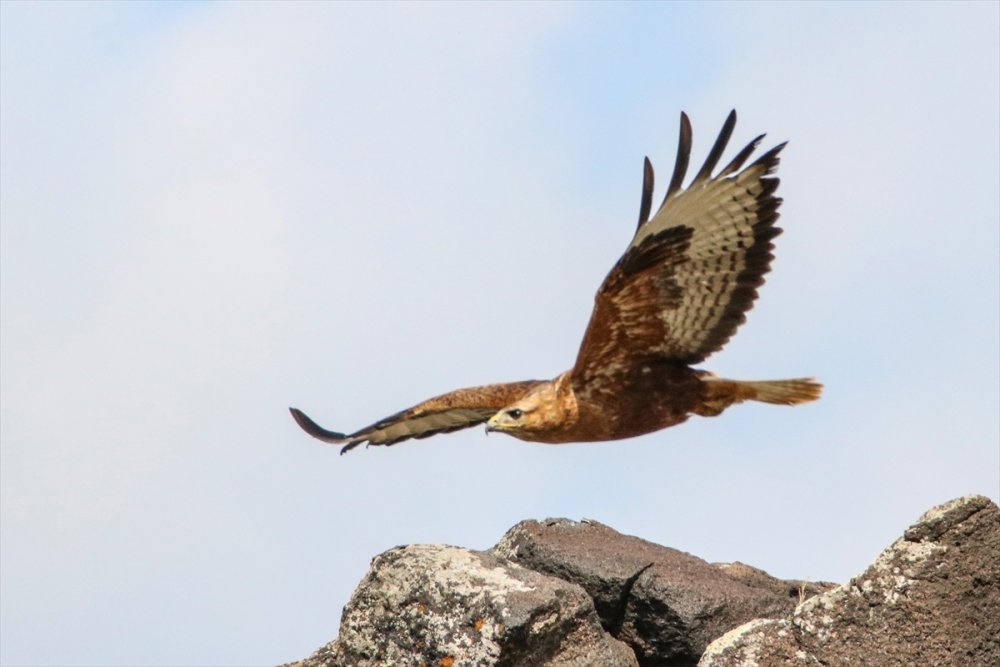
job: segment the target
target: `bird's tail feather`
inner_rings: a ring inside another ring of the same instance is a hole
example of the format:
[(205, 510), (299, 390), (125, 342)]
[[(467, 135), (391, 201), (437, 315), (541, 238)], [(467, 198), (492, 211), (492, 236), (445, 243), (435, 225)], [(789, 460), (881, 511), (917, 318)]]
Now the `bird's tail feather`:
[(737, 382), (741, 389), (748, 394), (748, 399), (772, 404), (793, 405), (816, 400), (820, 397), (823, 386), (810, 378), (801, 378), (799, 379)]
[(759, 381), (743, 381), (731, 380), (706, 375), (702, 378), (706, 391), (702, 404), (695, 410), (696, 414), (707, 416), (719, 415), (729, 405), (749, 400), (782, 405), (795, 405), (816, 400), (820, 397), (823, 385), (811, 378)]

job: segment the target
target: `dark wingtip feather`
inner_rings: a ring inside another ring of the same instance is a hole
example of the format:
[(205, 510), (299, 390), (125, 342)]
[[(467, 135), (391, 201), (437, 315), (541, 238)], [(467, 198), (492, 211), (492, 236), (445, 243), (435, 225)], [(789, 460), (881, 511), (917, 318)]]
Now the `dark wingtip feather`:
[[(339, 444), (348, 438), (347, 434), (332, 431), (322, 428), (301, 411), (295, 408), (288, 409), (298, 425), (307, 433), (312, 436), (325, 442)], [(355, 443), (351, 443), (345, 449), (352, 447)]]
[(753, 152), (766, 135), (762, 134), (755, 138), (740, 151), (726, 167), (719, 173), (718, 177), (721, 178), (736, 172)]
[(648, 156), (644, 158), (643, 179), (640, 209), (639, 218), (637, 228), (643, 224), (648, 220), (651, 210), (654, 185), (654, 171)]
[(342, 447), (340, 451), (340, 455), (343, 455), (360, 444), (362, 441), (358, 441), (350, 442)]
[(684, 112), (681, 112), (681, 118), (677, 153), (674, 170), (664, 200), (664, 204), (674, 194), (679, 190), (685, 177), (689, 161), (692, 142), (692, 130), (689, 118)]
[(703, 165), (692, 181), (692, 186), (711, 177), (711, 173), (715, 168), (727, 145), (735, 127), (737, 117), (735, 109), (729, 113), (719, 134)]
[(779, 162), (779, 155), (784, 148), (786, 147), (788, 142), (786, 141), (775, 146), (763, 154), (756, 160), (752, 164), (751, 166), (762, 165), (767, 168), (766, 174), (773, 173)]

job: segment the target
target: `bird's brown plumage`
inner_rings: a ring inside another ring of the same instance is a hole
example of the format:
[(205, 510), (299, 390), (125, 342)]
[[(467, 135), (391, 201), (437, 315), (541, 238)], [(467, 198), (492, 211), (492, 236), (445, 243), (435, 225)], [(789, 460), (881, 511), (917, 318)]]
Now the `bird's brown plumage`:
[(348, 435), (322, 429), (298, 409), (290, 409), (298, 424), (310, 434), (325, 441), (344, 444), (343, 452), (361, 443), (387, 445), (487, 423), (487, 429), (504, 432), (525, 440), (553, 443), (613, 440), (644, 434), (682, 422), (691, 414), (715, 416), (732, 404), (748, 400), (792, 405), (818, 398), (822, 386), (809, 379), (747, 382), (721, 379), (690, 367), (721, 348), (744, 321), (770, 266), (781, 198), (774, 196), (779, 180), (773, 176), (784, 144), (777, 145), (744, 167), (763, 135), (750, 142), (725, 167), (713, 175), (734, 128), (737, 114), (731, 111), (705, 162), (686, 189), (682, 187), (690, 156), (692, 133), (688, 117), (682, 113), (675, 169), (662, 204), (651, 218), (654, 171), (645, 159), (639, 221), (633, 240), (602, 283), (574, 367), (551, 381), (529, 381), (460, 389), (431, 399)]

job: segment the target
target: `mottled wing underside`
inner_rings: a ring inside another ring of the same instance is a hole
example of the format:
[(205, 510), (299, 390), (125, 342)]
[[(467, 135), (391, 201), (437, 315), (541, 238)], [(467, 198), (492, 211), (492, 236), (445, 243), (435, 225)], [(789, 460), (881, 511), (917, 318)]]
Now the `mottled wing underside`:
[(319, 426), (301, 411), (290, 407), (292, 415), (301, 428), (314, 437), (327, 442), (343, 445), (341, 454), (365, 442), (370, 445), (392, 445), (411, 438), (424, 438), (443, 433), (447, 433), (484, 423), (492, 416), (503, 408), (516, 402), (542, 382), (532, 380), (519, 382), (487, 385), (461, 389), (435, 397), (383, 419), (354, 433), (346, 434), (327, 430)]
[(691, 146), (691, 129), (687, 115), (681, 114), (681, 127), (676, 164), (664, 201), (652, 218), (648, 217), (652, 207), (653, 169), (645, 162), (639, 224), (632, 242), (606, 278), (595, 297), (595, 307), (573, 371), (574, 387), (581, 389), (618, 376), (628, 367), (650, 357), (673, 359), (688, 365), (698, 363), (729, 341), (752, 305), (773, 257), (771, 240), (781, 232), (775, 225), (781, 200), (773, 195), (780, 181), (768, 175), (775, 170), (783, 143), (773, 148), (742, 169), (764, 135), (757, 137), (716, 174), (712, 176), (735, 126), (736, 112), (731, 112), (705, 163), (685, 190), (681, 187), (689, 161)]

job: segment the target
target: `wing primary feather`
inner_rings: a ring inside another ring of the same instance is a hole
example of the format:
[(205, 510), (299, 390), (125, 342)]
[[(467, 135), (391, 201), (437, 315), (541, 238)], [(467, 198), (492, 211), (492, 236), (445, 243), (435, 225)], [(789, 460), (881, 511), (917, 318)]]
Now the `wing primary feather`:
[[(289, 408), (291, 414), (298, 425), (306, 432), (310, 435), (322, 441), (334, 444), (340, 444), (350, 439), (351, 436), (322, 428), (304, 413), (296, 408)], [(342, 454), (354, 447), (361, 441), (350, 442), (342, 448), (341, 453)]]
[(711, 173), (716, 166), (730, 139), (735, 126), (737, 117), (735, 110), (731, 110), (705, 162), (693, 180), (691, 186), (701, 182), (711, 177)]
[(642, 191), (639, 218), (637, 228), (642, 226), (648, 220), (651, 210), (654, 185), (654, 171), (651, 163), (648, 157), (644, 158)]
[(736, 172), (753, 152), (766, 135), (762, 134), (755, 138), (737, 154), (729, 164), (719, 173), (717, 178), (721, 178)]
[(769, 150), (763, 154), (751, 164), (751, 167), (758, 165), (766, 166), (765, 174), (771, 174), (777, 166), (779, 161), (778, 155), (786, 146), (788, 142), (782, 142)]
[(679, 190), (685, 177), (689, 161), (692, 142), (692, 131), (690, 122), (687, 114), (682, 111), (678, 144), (678, 150), (673, 174), (665, 196), (663, 202), (665, 204), (669, 198)]

